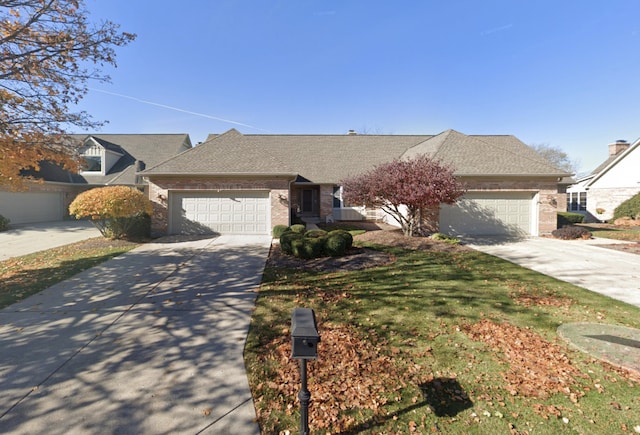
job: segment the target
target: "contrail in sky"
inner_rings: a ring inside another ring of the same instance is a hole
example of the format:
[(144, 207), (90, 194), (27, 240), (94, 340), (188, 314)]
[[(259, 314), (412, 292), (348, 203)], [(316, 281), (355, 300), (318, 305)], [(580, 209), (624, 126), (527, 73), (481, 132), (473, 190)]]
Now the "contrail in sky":
[(105, 94), (128, 99), (142, 103), (188, 114), (218, 121), (246, 127), (257, 130), (267, 132), (269, 131), (247, 124), (210, 115), (191, 111), (167, 105), (145, 100), (136, 97), (103, 90), (93, 88), (89, 88), (89, 90)]

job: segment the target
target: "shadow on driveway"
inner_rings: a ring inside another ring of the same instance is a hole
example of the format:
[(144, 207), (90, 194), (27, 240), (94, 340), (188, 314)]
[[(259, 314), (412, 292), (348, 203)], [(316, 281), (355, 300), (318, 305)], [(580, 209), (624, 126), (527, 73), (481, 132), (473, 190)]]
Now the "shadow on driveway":
[(0, 425), (5, 433), (259, 433), (243, 360), (243, 350), (257, 288), (268, 253), (270, 238), (244, 238), (223, 237), (171, 244), (156, 243), (148, 244), (84, 272), (19, 303), (0, 311), (0, 348), (4, 349), (0, 368)]

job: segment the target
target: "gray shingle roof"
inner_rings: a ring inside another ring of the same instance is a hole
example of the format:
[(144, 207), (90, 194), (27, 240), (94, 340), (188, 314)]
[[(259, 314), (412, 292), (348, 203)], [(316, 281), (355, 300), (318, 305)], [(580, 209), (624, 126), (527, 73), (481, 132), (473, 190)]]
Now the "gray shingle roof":
[(139, 178), (136, 174), (136, 160), (144, 167), (151, 167), (157, 164), (191, 148), (191, 143), (188, 134), (93, 134), (91, 135), (71, 135), (71, 138), (81, 143), (90, 136), (107, 149), (123, 154), (123, 155), (108, 172), (106, 175), (80, 174), (74, 177), (76, 182), (104, 185), (109, 184), (118, 184), (133, 185), (140, 184)]
[(455, 167), (458, 175), (520, 175), (524, 176), (567, 175), (550, 164), (522, 142), (512, 136), (469, 136), (450, 130), (436, 136), (428, 135), (244, 135), (233, 129), (221, 135), (210, 135), (203, 144), (144, 171), (144, 175), (266, 175), (281, 174), (298, 175), (314, 183), (336, 183), (345, 178), (365, 172), (380, 164), (402, 157), (410, 157), (419, 153), (426, 153)]
[(457, 175), (500, 175), (519, 176), (552, 175), (557, 176), (570, 175), (554, 166), (532, 149), (515, 137), (510, 135), (498, 135), (468, 136), (453, 130), (448, 130), (406, 151), (402, 157), (412, 157), (418, 154), (427, 154), (454, 167)]

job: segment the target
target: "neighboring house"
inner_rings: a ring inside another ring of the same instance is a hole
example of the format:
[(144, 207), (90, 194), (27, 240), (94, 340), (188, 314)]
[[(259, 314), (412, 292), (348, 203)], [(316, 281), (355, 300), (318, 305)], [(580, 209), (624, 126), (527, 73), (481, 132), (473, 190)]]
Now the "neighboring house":
[(59, 166), (43, 161), (39, 171), (29, 171), (23, 174), (37, 179), (41, 182), (29, 182), (27, 191), (14, 192), (4, 190), (0, 191), (0, 214), (10, 219), (12, 224), (19, 224), (62, 220), (68, 217), (68, 206), (78, 193), (93, 187), (108, 185), (127, 185), (145, 189), (147, 184), (137, 173), (146, 167), (154, 165), (193, 147), (188, 134), (99, 134), (85, 135), (70, 135), (70, 140), (76, 142), (81, 154), (86, 160), (86, 169), (77, 174), (62, 170)]
[(457, 175), (468, 184), (468, 192), (457, 205), (441, 207), (439, 219), (440, 230), (452, 234), (521, 234), (536, 235), (550, 232), (556, 228), (558, 181), (569, 174), (554, 167), (514, 136), (468, 136), (452, 130), (435, 135), (245, 135), (233, 129), (223, 134), (211, 136), (202, 144), (141, 173), (149, 182), (149, 196), (154, 205), (152, 231), (156, 234), (170, 234), (211, 232), (237, 234), (268, 234), (275, 224), (289, 225), (293, 214), (309, 219), (323, 220), (346, 220), (363, 219), (368, 213), (359, 205), (345, 204), (342, 200), (340, 181), (369, 170), (377, 165), (398, 158), (409, 158), (418, 154), (426, 154), (453, 166)]
[(609, 145), (609, 157), (588, 176), (578, 179), (576, 183), (567, 188), (567, 211), (584, 214), (586, 222), (605, 221), (611, 219), (616, 207), (629, 198), (640, 192), (640, 139), (631, 144), (623, 140), (619, 140)]

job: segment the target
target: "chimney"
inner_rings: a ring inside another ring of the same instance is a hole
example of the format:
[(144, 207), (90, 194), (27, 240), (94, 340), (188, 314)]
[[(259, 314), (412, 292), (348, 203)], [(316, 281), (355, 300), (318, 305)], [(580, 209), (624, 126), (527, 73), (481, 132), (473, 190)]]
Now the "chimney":
[(631, 145), (625, 140), (617, 140), (616, 142), (609, 145), (609, 156), (611, 157), (616, 156), (628, 149)]
[(357, 135), (357, 132), (354, 130), (348, 130), (348, 135)]

